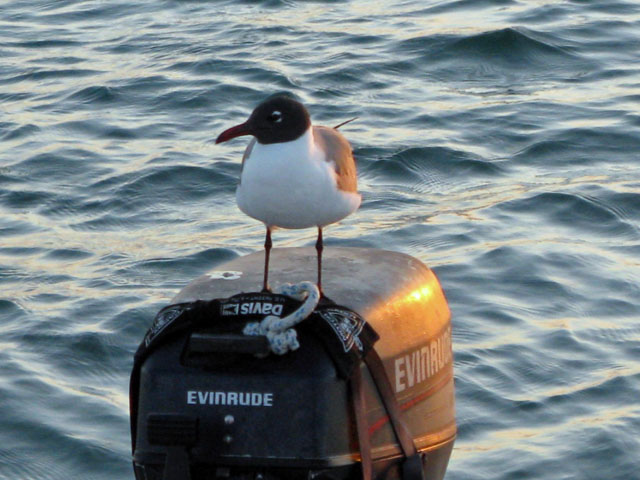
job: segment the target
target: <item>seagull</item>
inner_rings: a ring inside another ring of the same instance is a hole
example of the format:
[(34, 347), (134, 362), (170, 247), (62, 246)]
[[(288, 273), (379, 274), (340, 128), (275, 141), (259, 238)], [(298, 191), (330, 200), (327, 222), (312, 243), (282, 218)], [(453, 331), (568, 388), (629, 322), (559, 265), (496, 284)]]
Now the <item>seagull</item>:
[(265, 100), (254, 109), (247, 121), (222, 132), (216, 140), (217, 144), (245, 135), (253, 136), (244, 153), (240, 178), (236, 193), (237, 205), (243, 213), (262, 222), (266, 227), (263, 291), (270, 291), (268, 281), (270, 251), (272, 246), (271, 233), (275, 228), (298, 229), (316, 227), (318, 234), (315, 246), (317, 253), (317, 287), (322, 294), (322, 271), (323, 227), (339, 221), (356, 211), (361, 203), (361, 196), (357, 191), (356, 165), (349, 142), (337, 129), (351, 120), (332, 128), (312, 125), (308, 111), (303, 104), (292, 98), (284, 95), (276, 95)]

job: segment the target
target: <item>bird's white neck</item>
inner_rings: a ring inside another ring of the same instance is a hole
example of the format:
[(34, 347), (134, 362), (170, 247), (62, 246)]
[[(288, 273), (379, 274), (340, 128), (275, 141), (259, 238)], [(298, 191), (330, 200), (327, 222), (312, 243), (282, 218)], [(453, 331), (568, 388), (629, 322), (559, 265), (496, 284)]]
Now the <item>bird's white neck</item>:
[(262, 157), (268, 157), (272, 155), (281, 156), (279, 157), (286, 156), (307, 157), (314, 153), (316, 149), (313, 136), (313, 130), (311, 126), (300, 137), (292, 141), (279, 143), (263, 144), (256, 142), (252, 155), (256, 154)]

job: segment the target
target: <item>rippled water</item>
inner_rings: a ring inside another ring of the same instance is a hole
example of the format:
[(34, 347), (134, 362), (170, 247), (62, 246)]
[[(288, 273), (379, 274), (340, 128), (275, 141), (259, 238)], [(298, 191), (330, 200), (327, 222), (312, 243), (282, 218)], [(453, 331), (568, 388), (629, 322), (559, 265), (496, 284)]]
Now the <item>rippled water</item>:
[[(3, 1), (0, 15), (0, 477), (15, 479), (133, 479), (129, 458), (127, 383), (133, 351), (157, 309), (193, 278), (225, 260), (260, 249), (264, 228), (236, 210), (234, 193), (244, 141), (216, 146), (213, 140), (222, 129), (242, 121), (259, 100), (276, 91), (293, 92), (307, 104), (316, 123), (333, 125), (356, 115), (360, 117), (343, 130), (355, 147), (364, 202), (360, 212), (327, 231), (327, 243), (399, 250), (414, 255), (433, 267), (445, 288), (453, 313), (459, 435), (446, 479), (640, 479), (640, 343), (640, 5), (632, 1), (477, 0), (372, 2), (368, 1), (109, 1)], [(314, 231), (278, 231), (276, 246), (313, 245)]]

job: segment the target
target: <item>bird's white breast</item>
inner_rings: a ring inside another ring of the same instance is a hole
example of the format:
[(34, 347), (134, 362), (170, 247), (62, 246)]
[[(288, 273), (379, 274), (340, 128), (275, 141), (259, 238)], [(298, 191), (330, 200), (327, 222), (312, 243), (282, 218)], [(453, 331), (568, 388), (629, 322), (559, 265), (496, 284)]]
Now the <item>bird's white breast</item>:
[(239, 208), (248, 215), (261, 221), (271, 227), (294, 228), (303, 228), (327, 225), (338, 221), (357, 210), (360, 204), (361, 198), (359, 194), (341, 191), (337, 187), (335, 167), (332, 162), (325, 160), (324, 152), (315, 146), (311, 127), (295, 141), (263, 145), (256, 142), (244, 164), (239, 185), (236, 192), (236, 197)]

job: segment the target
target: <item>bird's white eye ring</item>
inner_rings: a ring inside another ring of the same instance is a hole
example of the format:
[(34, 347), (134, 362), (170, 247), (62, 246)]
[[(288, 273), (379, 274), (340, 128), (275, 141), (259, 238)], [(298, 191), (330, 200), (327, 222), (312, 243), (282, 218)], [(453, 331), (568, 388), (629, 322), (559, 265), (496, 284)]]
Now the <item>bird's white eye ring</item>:
[(271, 122), (280, 123), (282, 120), (282, 115), (280, 111), (275, 110), (269, 115), (268, 120)]

